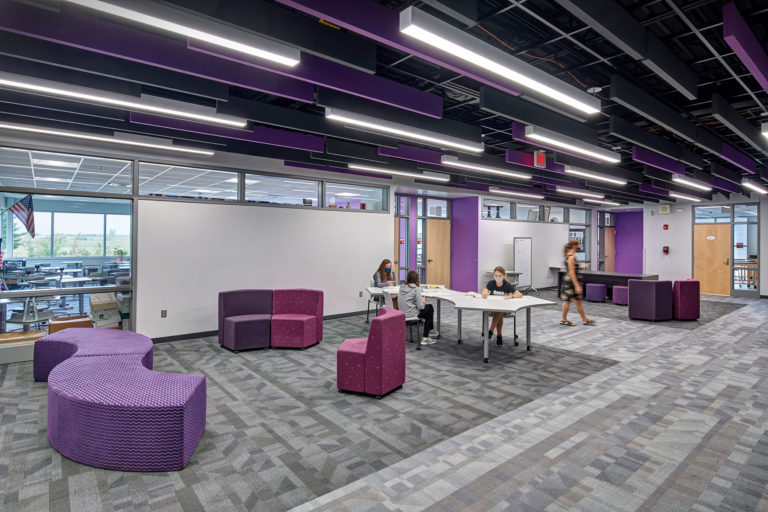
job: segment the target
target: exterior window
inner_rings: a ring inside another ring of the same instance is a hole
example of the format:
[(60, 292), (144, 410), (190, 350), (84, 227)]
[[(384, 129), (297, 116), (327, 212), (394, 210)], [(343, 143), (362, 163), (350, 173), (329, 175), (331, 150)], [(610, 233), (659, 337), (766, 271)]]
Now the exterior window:
[(380, 211), (385, 210), (385, 189), (377, 187), (353, 185), (349, 184), (327, 183), (325, 187), (325, 207), (361, 210), (376, 210)]
[(320, 181), (264, 175), (246, 175), (245, 194), (246, 201), (251, 202), (265, 204), (311, 206), (318, 207), (319, 203), (321, 185)]
[(131, 215), (112, 215), (110, 214), (106, 216), (106, 256), (127, 256), (131, 254)]
[(73, 257), (104, 256), (104, 214), (61, 213), (57, 211), (54, 215), (54, 257)]
[(448, 218), (449, 216), (448, 207), (449, 209), (449, 204), (448, 200), (436, 199), (430, 198), (426, 198), (426, 205), (427, 209), (426, 214), (427, 217), (442, 218)]
[(522, 204), (516, 204), (516, 220), (539, 221), (539, 211), (540, 209), (538, 205)]
[(511, 219), (511, 212), (510, 203), (491, 199), (483, 199), (482, 214), (483, 218)]
[(3, 216), (13, 219), (13, 249), (11, 252), (14, 258), (22, 258), (49, 257), (51, 252), (51, 226), (52, 213), (35, 211), (34, 216), (35, 229), (36, 237), (33, 239), (28, 233), (25, 226), (14, 216), (9, 213)]
[(758, 222), (758, 204), (738, 204), (733, 206), (734, 214), (734, 223), (743, 223)]
[(216, 200), (237, 200), (238, 194), (238, 174), (230, 171), (224, 171), (142, 162), (139, 165), (139, 194), (158, 197)]

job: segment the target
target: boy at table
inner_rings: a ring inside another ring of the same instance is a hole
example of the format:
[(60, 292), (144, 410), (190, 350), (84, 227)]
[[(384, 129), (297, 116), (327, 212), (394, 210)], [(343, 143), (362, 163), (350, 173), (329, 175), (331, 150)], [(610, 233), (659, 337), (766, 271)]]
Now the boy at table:
[[(488, 282), (481, 294), (483, 298), (487, 298), (489, 295), (502, 296), (506, 299), (519, 298), (523, 296), (510, 281), (506, 277), (506, 272), (503, 267), (497, 266), (494, 270), (494, 279)], [(499, 346), (503, 345), (502, 330), (504, 313), (493, 313), (492, 322), (488, 334), (489, 340), (492, 336), (495, 328), (497, 333), (496, 342)], [(517, 340), (514, 345), (518, 345)]]

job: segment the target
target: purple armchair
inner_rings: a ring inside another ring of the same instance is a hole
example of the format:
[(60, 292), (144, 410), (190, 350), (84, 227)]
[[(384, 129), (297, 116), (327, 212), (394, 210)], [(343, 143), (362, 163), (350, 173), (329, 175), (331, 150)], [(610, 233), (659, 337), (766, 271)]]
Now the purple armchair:
[(652, 321), (669, 320), (673, 318), (673, 306), (672, 285), (672, 281), (640, 280), (628, 280), (628, 315), (631, 319), (654, 320)]
[(282, 290), (274, 290), (272, 308), (271, 331), (271, 346), (286, 348), (306, 348), (319, 342), (323, 337), (323, 292), (319, 290), (301, 289), (286, 289)]
[(337, 350), (337, 386), (340, 391), (348, 391), (369, 394), (379, 398), (404, 384), (405, 380), (405, 317), (404, 313), (385, 306), (380, 308), (378, 316), (371, 320), (368, 338), (354, 338), (345, 340)]
[(673, 315), (676, 320), (697, 320), (700, 316), (700, 284), (698, 280), (690, 280), (675, 281), (673, 285)]
[(245, 289), (219, 292), (218, 312), (219, 318), (218, 327), (219, 341), (220, 345), (235, 351), (259, 348), (268, 348), (270, 344), (273, 290), (254, 290)]

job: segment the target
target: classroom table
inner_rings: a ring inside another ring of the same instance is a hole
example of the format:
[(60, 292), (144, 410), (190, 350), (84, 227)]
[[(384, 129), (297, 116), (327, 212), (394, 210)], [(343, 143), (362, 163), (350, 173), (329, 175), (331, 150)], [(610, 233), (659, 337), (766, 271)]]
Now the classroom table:
[[(61, 287), (64, 288), (66, 284), (78, 285), (76, 287), (82, 287), (86, 283), (92, 282), (97, 279), (86, 277), (64, 277), (61, 281)], [(78, 294), (79, 304), (79, 314), (82, 315), (84, 314), (84, 294)]]
[[(462, 311), (480, 311), (482, 315), (483, 355), (485, 364), (490, 362), (488, 329), (489, 321), (489, 313), (510, 313), (516, 316), (517, 312), (524, 308), (526, 312), (526, 350), (532, 350), (531, 339), (531, 315), (530, 311), (532, 307), (551, 305), (556, 303), (535, 297), (527, 296), (510, 300), (500, 296), (490, 296), (484, 299), (478, 294), (471, 295), (467, 293), (452, 290), (444, 288), (422, 288), (422, 296), (437, 300), (436, 315), (436, 326), (439, 333), (441, 325), (441, 301), (451, 302), (457, 311), (457, 318), (458, 344), (463, 343), (462, 336)], [(383, 295), (383, 291), (387, 291), (393, 294), (397, 293), (399, 287), (388, 287), (384, 288), (368, 287), (368, 291), (372, 296)]]

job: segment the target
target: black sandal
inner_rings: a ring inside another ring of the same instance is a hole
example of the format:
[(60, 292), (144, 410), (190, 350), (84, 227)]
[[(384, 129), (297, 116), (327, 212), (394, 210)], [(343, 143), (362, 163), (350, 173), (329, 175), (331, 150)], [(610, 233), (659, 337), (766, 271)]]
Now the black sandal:
[(583, 325), (594, 325), (596, 321), (589, 319), (587, 321), (583, 322)]
[(561, 320), (560, 325), (571, 326), (575, 326), (575, 324), (569, 321), (562, 321)]

